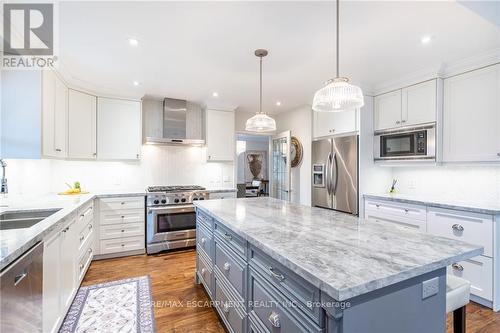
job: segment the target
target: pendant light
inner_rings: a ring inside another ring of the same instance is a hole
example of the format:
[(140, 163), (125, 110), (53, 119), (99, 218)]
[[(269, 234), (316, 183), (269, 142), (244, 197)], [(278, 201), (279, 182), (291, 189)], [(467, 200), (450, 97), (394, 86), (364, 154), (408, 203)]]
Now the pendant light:
[(259, 111), (252, 117), (247, 120), (245, 127), (246, 131), (257, 132), (267, 132), (276, 130), (276, 123), (274, 119), (262, 111), (262, 58), (268, 55), (268, 51), (264, 49), (257, 49), (254, 55), (260, 58), (260, 102)]
[(349, 79), (345, 77), (340, 77), (339, 72), (339, 0), (336, 0), (336, 77), (327, 81), (324, 86), (315, 93), (313, 101), (312, 108), (315, 111), (335, 112), (342, 111), (349, 109), (362, 107), (364, 104), (364, 100), (362, 90), (358, 87), (349, 83)]

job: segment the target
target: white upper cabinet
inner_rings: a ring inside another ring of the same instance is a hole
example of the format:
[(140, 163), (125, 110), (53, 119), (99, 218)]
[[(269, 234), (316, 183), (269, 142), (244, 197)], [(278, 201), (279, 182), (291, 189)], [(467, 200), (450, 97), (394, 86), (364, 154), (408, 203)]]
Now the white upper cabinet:
[(357, 116), (358, 114), (356, 109), (347, 110), (338, 112), (317, 112), (313, 111), (313, 137), (316, 138), (331, 135), (341, 134), (346, 133), (353, 132), (357, 131)]
[(118, 99), (104, 98), (99, 97), (97, 107), (97, 155), (99, 159), (112, 159), (135, 160), (140, 159), (140, 150), (142, 142), (141, 102), (135, 101)]
[(235, 153), (234, 142), (235, 144), (235, 120), (233, 111), (213, 110), (206, 110), (206, 136), (207, 158), (208, 161), (233, 161)]
[(435, 79), (418, 84), (402, 89), (402, 115), (401, 124), (404, 126), (410, 126), (427, 123), (434, 122), (436, 121), (437, 104), (437, 80)]
[(69, 89), (68, 104), (68, 158), (91, 159), (96, 159), (96, 109), (97, 97), (71, 89)]
[(54, 157), (63, 158), (67, 156), (67, 115), (68, 89), (62, 81), (57, 76), (53, 71), (47, 70), (42, 73), (42, 155), (48, 157)]
[(400, 89), (395, 91), (391, 92), (374, 97), (374, 130), (381, 130), (401, 126), (402, 102), (402, 93)]
[(413, 126), (427, 123), (436, 122), (437, 116), (437, 79), (427, 81), (374, 97), (374, 130), (380, 130), (389, 129), (404, 126)]
[(500, 161), (500, 65), (494, 65), (445, 79), (444, 84), (443, 135), (443, 160), (447, 162), (483, 162)]

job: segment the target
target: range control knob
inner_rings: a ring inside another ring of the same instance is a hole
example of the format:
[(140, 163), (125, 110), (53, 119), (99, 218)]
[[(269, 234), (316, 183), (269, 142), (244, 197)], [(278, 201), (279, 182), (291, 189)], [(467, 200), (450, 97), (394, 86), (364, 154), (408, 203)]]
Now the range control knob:
[(181, 201), (182, 202), (186, 202), (186, 198), (182, 198)]
[(159, 200), (156, 199), (152, 202), (155, 204), (159, 204)]
[(166, 202), (166, 199), (162, 199), (161, 202), (162, 204), (166, 204), (167, 200)]
[(202, 197), (198, 200), (206, 200), (204, 199), (206, 198)]
[(193, 200), (194, 201), (198, 200), (198, 198), (196, 197), (194, 197)]
[(177, 197), (174, 201), (175, 203), (179, 203), (179, 199)]

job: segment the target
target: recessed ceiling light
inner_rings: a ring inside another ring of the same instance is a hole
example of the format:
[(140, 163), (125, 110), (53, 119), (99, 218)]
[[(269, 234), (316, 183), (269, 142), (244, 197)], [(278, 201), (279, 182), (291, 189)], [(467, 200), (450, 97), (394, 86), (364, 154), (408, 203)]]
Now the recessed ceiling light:
[(279, 101), (277, 101), (276, 104), (276, 106), (281, 106), (281, 102)]
[(133, 85), (135, 86), (139, 86), (141, 84), (137, 81), (133, 81)]
[(137, 39), (133, 38), (129, 38), (128, 40), (129, 44), (130, 45), (136, 47), (134, 46), (138, 46), (139, 42)]
[(423, 44), (427, 44), (430, 43), (433, 37), (429, 35), (425, 36), (424, 35), (421, 39), (421, 43)]
[(216, 98), (220, 96), (219, 95), (218, 92), (214, 92), (213, 91), (212, 96)]

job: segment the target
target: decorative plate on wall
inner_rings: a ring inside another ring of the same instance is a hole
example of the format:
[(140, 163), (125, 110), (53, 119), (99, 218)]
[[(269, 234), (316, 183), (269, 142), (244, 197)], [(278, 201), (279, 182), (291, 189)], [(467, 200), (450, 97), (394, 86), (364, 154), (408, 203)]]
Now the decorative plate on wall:
[(301, 143), (296, 137), (292, 136), (291, 139), (291, 153), (290, 151), (291, 166), (292, 168), (297, 166), (301, 163), (303, 155), (303, 147)]

